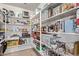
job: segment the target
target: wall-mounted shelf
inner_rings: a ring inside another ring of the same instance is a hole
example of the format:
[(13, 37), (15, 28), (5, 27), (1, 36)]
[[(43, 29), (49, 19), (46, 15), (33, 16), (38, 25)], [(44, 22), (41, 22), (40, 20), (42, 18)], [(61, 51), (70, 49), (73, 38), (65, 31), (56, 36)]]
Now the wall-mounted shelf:
[(13, 38), (9, 38), (5, 39), (6, 41), (11, 40), (19, 40), (19, 37), (15, 37)]
[(7, 49), (5, 53), (10, 53), (16, 51), (18, 51), (26, 49), (33, 48), (31, 45), (27, 45), (23, 44), (21, 45), (16, 46), (18, 47), (12, 47)]
[(42, 24), (47, 22), (51, 22), (52, 21), (61, 19), (65, 17), (69, 17), (67, 16), (76, 14), (76, 11), (79, 7), (75, 7), (71, 9), (58, 14), (54, 16), (48, 18), (42, 21)]
[(71, 33), (59, 32), (47, 32), (45, 33), (50, 35), (51, 34), (61, 34), (72, 35), (79, 35), (79, 33)]
[[(9, 23), (7, 24), (6, 22), (6, 25), (11, 26), (26, 26), (26, 25), (18, 23), (12, 24), (13, 23)], [(4, 25), (5, 25), (4, 21), (3, 24)]]
[(23, 32), (6, 32), (12, 34), (17, 34), (18, 35), (22, 33)]
[(9, 18), (16, 19), (28, 20), (26, 19), (28, 18), (22, 18), (13, 16), (9, 16)]

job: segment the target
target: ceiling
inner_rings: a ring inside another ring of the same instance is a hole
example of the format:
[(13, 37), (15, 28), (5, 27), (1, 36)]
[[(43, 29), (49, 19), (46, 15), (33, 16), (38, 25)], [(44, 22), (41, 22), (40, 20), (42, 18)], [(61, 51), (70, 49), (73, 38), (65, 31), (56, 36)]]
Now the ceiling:
[(40, 3), (5, 3), (5, 4), (14, 6), (22, 8), (33, 11), (38, 7)]

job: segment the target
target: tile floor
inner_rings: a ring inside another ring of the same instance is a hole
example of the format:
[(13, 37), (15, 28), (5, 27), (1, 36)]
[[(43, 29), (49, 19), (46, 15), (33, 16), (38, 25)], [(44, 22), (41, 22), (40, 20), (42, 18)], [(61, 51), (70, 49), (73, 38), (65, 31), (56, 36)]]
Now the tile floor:
[(3, 55), (5, 56), (37, 56), (39, 54), (35, 53), (37, 52), (33, 50), (35, 49), (25, 49), (27, 50), (23, 50), (19, 51), (6, 54)]

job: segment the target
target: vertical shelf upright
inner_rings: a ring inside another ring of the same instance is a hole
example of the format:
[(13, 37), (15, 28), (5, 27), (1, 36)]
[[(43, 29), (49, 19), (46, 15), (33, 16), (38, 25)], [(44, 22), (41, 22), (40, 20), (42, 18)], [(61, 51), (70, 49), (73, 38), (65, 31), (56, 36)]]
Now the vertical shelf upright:
[(41, 41), (41, 32), (42, 34), (41, 29), (41, 10), (40, 13), (40, 52), (42, 52), (42, 48)]

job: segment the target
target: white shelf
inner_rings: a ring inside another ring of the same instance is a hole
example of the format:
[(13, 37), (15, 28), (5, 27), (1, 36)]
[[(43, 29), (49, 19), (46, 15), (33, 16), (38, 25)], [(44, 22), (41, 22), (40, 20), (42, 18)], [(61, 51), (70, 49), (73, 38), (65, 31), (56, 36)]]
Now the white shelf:
[(9, 18), (18, 19), (26, 20), (28, 18), (22, 18), (13, 16), (9, 16)]
[(11, 40), (19, 40), (19, 37), (12, 37), (14, 38), (9, 38), (5, 39), (6, 41)]
[[(50, 47), (44, 43), (42, 41), (41, 44), (42, 44), (48, 47), (48, 48), (52, 48)], [(35, 39), (35, 41), (39, 42), (40, 44), (40, 41), (36, 39)]]
[[(25, 24), (19, 23), (6, 23), (6, 25), (12, 25), (10, 26), (14, 25), (15, 27), (15, 25), (20, 26), (27, 26)], [(4, 26), (5, 24), (5, 22), (0, 21)]]
[(16, 24), (10, 23), (6, 24), (7, 25), (16, 26), (14, 25), (19, 26), (26, 26), (26, 25), (19, 23), (14, 23)]
[(71, 9), (58, 14), (48, 18), (42, 21), (42, 23), (44, 23), (52, 21), (61, 19), (70, 15), (74, 15), (76, 12), (76, 11), (79, 7), (75, 7)]
[[(77, 12), (76, 11), (79, 7), (75, 7), (71, 9), (58, 14), (50, 17), (46, 19), (41, 21), (42, 23), (42, 24), (47, 22), (51, 22), (52, 21), (61, 19), (65, 17), (68, 17), (69, 15), (73, 15)], [(40, 24), (38, 22), (34, 24)], [(37, 15), (36, 14), (36, 16), (37, 16)]]
[(16, 47), (11, 48), (7, 48), (7, 51), (6, 49), (5, 53), (9, 53), (17, 51), (21, 51), (21, 50), (33, 48), (31, 45), (21, 44), (23, 45), (19, 45)]
[(6, 31), (8, 33), (14, 34), (18, 33), (16, 34), (23, 33), (21, 31), (17, 32), (19, 31), (13, 32), (15, 31), (8, 31), (10, 30)]
[[(58, 14), (50, 17), (46, 19), (41, 21), (42, 23), (43, 24), (47, 22), (51, 22), (52, 21), (61, 19), (66, 17), (71, 16), (76, 14), (76, 11), (79, 7), (75, 7), (73, 8)], [(60, 34), (73, 35), (79, 35), (78, 33), (71, 33), (59, 32), (47, 32), (47, 34), (45, 35), (52, 34)], [(55, 7), (55, 6), (59, 5), (55, 3), (56, 4), (51, 3), (49, 4), (40, 11), (42, 12), (47, 9), (51, 6)], [(36, 14), (32, 19), (32, 20), (36, 18), (39, 18), (40, 14), (41, 13)], [(48, 47), (48, 48), (52, 48), (53, 47), (49, 46), (43, 42), (41, 40), (41, 45), (42, 44)], [(39, 51), (35, 48), (37, 52), (39, 52), (42, 56), (43, 54), (43, 53)], [(61, 55), (66, 56), (67, 56), (67, 54), (63, 54)], [(40, 42), (40, 41), (36, 39), (37, 42)], [(38, 22), (34, 24), (40, 24)], [(68, 55), (72, 55), (70, 54), (68, 54)], [(56, 52), (55, 49), (54, 51)], [(57, 53), (58, 53), (58, 52), (57, 51)]]
[(67, 34), (72, 35), (79, 35), (78, 33), (71, 33), (59, 32), (45, 32), (48, 34), (65, 34), (69, 35)]
[(69, 35), (67, 34), (72, 35), (79, 35), (78, 33), (59, 33), (62, 34), (66, 34)]

